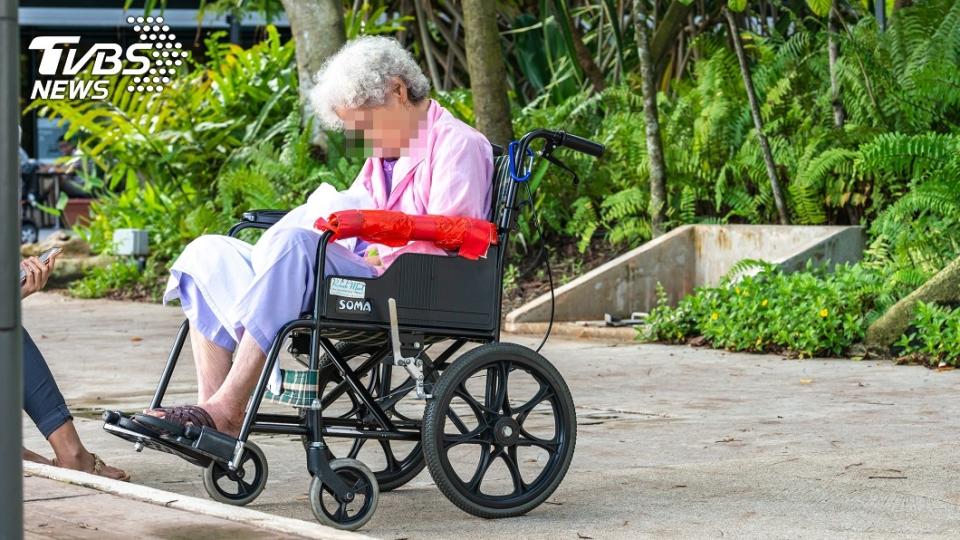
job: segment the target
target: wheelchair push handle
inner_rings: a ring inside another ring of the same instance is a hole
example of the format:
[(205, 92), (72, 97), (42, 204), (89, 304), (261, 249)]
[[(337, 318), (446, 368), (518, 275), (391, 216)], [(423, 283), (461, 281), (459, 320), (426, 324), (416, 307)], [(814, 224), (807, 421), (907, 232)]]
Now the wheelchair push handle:
[(579, 136), (561, 131), (556, 132), (556, 142), (557, 146), (562, 146), (578, 152), (583, 153), (598, 158), (602, 156), (605, 150), (604, 145)]
[(523, 136), (518, 142), (518, 155), (522, 154), (526, 154), (531, 142), (536, 139), (543, 139), (547, 145), (546, 152), (548, 155), (553, 148), (563, 147), (598, 158), (601, 157), (605, 150), (604, 145), (576, 135), (560, 130), (534, 129)]

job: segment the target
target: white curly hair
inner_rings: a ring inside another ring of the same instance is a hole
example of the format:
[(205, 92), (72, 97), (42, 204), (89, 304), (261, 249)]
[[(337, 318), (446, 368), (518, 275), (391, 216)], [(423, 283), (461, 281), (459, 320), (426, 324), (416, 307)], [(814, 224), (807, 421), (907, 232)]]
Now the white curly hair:
[(315, 77), (316, 84), (310, 94), (311, 105), (324, 126), (330, 129), (343, 129), (343, 123), (334, 111), (338, 108), (353, 109), (366, 106), (374, 106), (383, 104), (390, 89), (390, 80), (399, 79), (406, 85), (410, 102), (417, 103), (429, 96), (430, 83), (412, 55), (396, 39), (374, 36), (366, 36), (350, 41), (326, 61)]

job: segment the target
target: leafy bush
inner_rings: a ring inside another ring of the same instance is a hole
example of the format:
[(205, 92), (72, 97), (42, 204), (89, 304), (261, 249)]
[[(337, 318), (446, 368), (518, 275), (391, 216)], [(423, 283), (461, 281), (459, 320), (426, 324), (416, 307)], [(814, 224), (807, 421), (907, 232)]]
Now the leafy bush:
[[(86, 177), (87, 184), (100, 195), (91, 205), (92, 220), (79, 230), (96, 252), (110, 253), (113, 234), (118, 227), (149, 230), (151, 255), (146, 266), (160, 276), (188, 242), (205, 233), (223, 233), (244, 211), (253, 208), (288, 208), (299, 204), (323, 181), (343, 188), (354, 179), (360, 164), (336, 151), (344, 146), (335, 139), (323, 157), (310, 142), (311, 126), (301, 126), (297, 74), (292, 41), (284, 43), (274, 27), (267, 26), (265, 40), (247, 49), (221, 41), (224, 35), (216, 34), (206, 41), (206, 64), (194, 64), (180, 73), (162, 93), (132, 94), (126, 91), (126, 78), (115, 80), (108, 99), (101, 101), (36, 101), (29, 106), (43, 116), (69, 122), (67, 137), (76, 137), (81, 151), (96, 165), (94, 173)], [(117, 288), (132, 288), (136, 282), (146, 287), (146, 296), (156, 297), (162, 281), (147, 273), (137, 278), (126, 265), (116, 265), (94, 273), (73, 289), (77, 295), (99, 296)]]
[[(670, 308), (661, 289), (658, 305), (651, 313), (640, 337), (648, 341), (677, 341), (700, 334), (714, 347), (738, 351), (785, 351), (804, 357), (820, 355), (841, 355), (849, 346), (863, 338), (867, 323), (872, 316), (873, 301), (881, 285), (880, 277), (862, 265), (840, 265), (832, 274), (809, 265), (806, 270), (787, 274), (774, 265), (755, 261), (740, 263), (718, 286), (700, 288), (680, 302), (676, 308)], [(743, 271), (759, 269), (755, 274), (742, 275)]]
[(943, 363), (954, 366), (960, 365), (960, 307), (952, 309), (934, 304), (920, 301), (917, 305), (915, 317), (911, 329), (901, 337), (896, 346), (900, 353), (906, 356), (918, 357), (933, 366)]

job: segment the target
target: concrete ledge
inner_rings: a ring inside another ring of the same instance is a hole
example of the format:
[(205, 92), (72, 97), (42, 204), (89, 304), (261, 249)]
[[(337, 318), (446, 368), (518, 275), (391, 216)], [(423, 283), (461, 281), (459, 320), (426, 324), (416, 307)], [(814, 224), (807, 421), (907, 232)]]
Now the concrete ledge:
[[(670, 301), (675, 303), (698, 287), (716, 285), (735, 264), (744, 259), (761, 259), (779, 265), (787, 272), (800, 270), (810, 261), (817, 265), (860, 261), (865, 243), (863, 227), (837, 226), (722, 225), (687, 225), (679, 227), (616, 258), (556, 289), (555, 321), (602, 321), (606, 313), (625, 319), (635, 312), (649, 313), (657, 304), (656, 289), (658, 283), (662, 285)], [(548, 321), (550, 312), (550, 294), (546, 293), (509, 313), (506, 318), (506, 326)]]
[[(314, 523), (277, 516), (246, 508), (232, 506), (214, 501), (172, 493), (140, 485), (110, 479), (78, 471), (29, 462), (24, 462), (24, 473), (93, 489), (123, 497), (189, 512), (247, 524), (269, 531), (300, 536), (305, 538), (321, 540), (374, 540), (370, 537), (356, 533), (342, 531)], [(269, 533), (265, 531), (265, 537), (269, 537)]]
[[(611, 327), (591, 325), (585, 322), (555, 322), (551, 331), (551, 336), (561, 336), (621, 342), (636, 342), (638, 333), (635, 327)], [(542, 337), (546, 331), (548, 323), (539, 322), (535, 323), (515, 323), (507, 322), (504, 327), (506, 333), (527, 335), (534, 337)]]

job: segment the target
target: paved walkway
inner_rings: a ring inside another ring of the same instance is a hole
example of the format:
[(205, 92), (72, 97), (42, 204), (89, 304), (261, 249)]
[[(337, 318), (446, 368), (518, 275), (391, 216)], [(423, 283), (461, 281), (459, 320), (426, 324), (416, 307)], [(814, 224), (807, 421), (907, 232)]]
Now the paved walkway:
[(63, 482), (31, 475), (24, 478), (24, 515), (26, 539), (126, 540), (131, 538), (148, 539), (199, 538), (223, 540), (250, 540), (268, 537), (280, 539), (301, 539), (306, 537), (274, 531), (267, 531), (253, 525), (161, 506)]
[[(786, 360), (773, 356), (735, 354), (683, 347), (552, 340), (544, 352), (564, 374), (579, 409), (578, 451), (564, 483), (548, 503), (522, 518), (486, 522), (463, 513), (443, 498), (426, 471), (405, 487), (382, 496), (377, 514), (363, 533), (380, 538), (536, 538), (552, 539), (665, 537), (670, 538), (956, 538), (960, 535), (960, 465), (956, 464), (960, 418), (955, 405), (960, 387), (960, 374), (876, 361), (824, 360)], [(154, 305), (72, 300), (45, 293), (26, 300), (25, 323), (48, 358), (73, 409), (88, 416), (107, 406), (136, 411), (148, 402), (179, 321), (179, 310)], [(79, 427), (85, 441), (108, 461), (129, 470), (135, 482), (187, 495), (204, 496), (198, 469), (167, 455), (147, 452), (135, 454), (128, 443), (102, 433), (99, 420), (80, 420)], [(306, 498), (304, 459), (299, 441), (280, 436), (256, 438), (270, 460), (270, 479), (264, 493), (250, 508), (305, 520), (313, 519)], [(171, 386), (173, 399), (188, 403), (194, 388), (188, 361)], [(42, 437), (24, 420), (28, 448), (46, 452)]]

